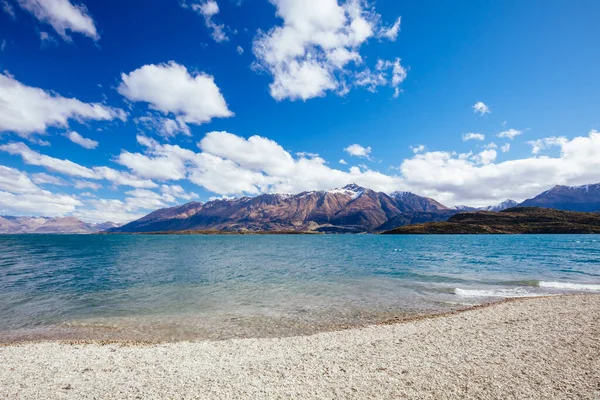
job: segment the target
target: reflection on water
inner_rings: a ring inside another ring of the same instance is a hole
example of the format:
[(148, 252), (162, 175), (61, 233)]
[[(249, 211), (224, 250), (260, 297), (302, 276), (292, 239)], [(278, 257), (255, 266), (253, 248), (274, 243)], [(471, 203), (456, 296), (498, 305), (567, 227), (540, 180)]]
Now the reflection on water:
[(48, 338), (85, 338), (165, 340), (291, 335), (377, 322), (391, 317), (449, 310), (504, 297), (572, 292), (600, 292), (600, 241), (598, 235), (498, 236), (397, 236), (357, 235), (155, 236), (119, 235), (63, 236), (7, 235), (0, 238), (0, 340)]

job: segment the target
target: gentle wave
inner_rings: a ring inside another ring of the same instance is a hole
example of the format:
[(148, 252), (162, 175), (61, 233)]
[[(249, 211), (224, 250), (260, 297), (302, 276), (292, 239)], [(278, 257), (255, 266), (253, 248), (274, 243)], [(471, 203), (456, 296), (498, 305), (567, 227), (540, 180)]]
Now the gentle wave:
[(565, 282), (555, 282), (539, 281), (539, 287), (543, 288), (560, 289), (564, 290), (585, 291), (600, 291), (600, 284), (584, 284)]
[(532, 293), (523, 288), (499, 289), (492, 289), (488, 290), (482, 289), (468, 289), (454, 288), (454, 294), (464, 297), (496, 297), (505, 298), (522, 297), (539, 296), (539, 294)]

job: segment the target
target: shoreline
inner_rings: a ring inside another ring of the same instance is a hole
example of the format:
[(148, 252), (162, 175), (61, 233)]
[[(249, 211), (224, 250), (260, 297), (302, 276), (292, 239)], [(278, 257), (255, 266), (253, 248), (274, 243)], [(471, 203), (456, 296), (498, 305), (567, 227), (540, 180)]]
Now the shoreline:
[(600, 294), (583, 294), (509, 299), (456, 311), (402, 321), (389, 321), (376, 325), (296, 337), (178, 342), (152, 344), (27, 342), (0, 347), (0, 397), (17, 398), (270, 398), (276, 397), (293, 398), (490, 398), (600, 398)]
[(309, 333), (270, 335), (265, 335), (217, 338), (157, 339), (153, 340), (135, 339), (81, 339), (47, 338), (17, 339), (10, 341), (0, 341), (0, 347), (7, 347), (31, 344), (54, 343), (65, 345), (103, 345), (138, 346), (150, 346), (166, 344), (179, 343), (220, 342), (230, 340), (263, 339), (270, 339), (304, 337), (327, 333), (340, 332), (363, 329), (373, 326), (382, 326), (408, 323), (431, 319), (443, 318), (458, 314), (495, 306), (504, 303), (518, 302), (544, 298), (578, 296), (593, 296), (597, 294), (567, 294), (505, 298), (497, 300), (492, 300), (484, 303), (467, 306), (448, 311), (435, 311), (419, 313), (408, 313), (382, 318), (380, 320), (362, 324), (335, 324), (318, 328), (314, 331)]

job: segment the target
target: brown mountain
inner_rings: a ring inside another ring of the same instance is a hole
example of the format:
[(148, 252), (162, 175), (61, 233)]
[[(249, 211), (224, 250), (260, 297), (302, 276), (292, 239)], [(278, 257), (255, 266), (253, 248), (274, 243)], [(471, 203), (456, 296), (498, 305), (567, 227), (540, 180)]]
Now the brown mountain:
[(497, 212), (481, 211), (460, 213), (453, 216), (446, 222), (435, 222), (399, 227), (383, 233), (390, 234), (547, 234), (566, 233), (575, 234), (600, 233), (600, 214), (566, 211), (534, 207), (517, 207)]
[(600, 183), (580, 186), (556, 186), (551, 189), (546, 191), (531, 199), (526, 200), (520, 204), (520, 206), (535, 207), (542, 207), (563, 210), (587, 212), (596, 212), (600, 211)]
[(87, 234), (99, 232), (118, 227), (120, 225), (110, 222), (99, 224), (86, 223), (74, 217), (58, 217), (54, 218), (42, 217), (12, 216), (0, 216), (0, 234), (28, 234), (32, 233), (39, 234), (49, 233), (56, 234)]
[(414, 213), (444, 211), (449, 210), (436, 201), (409, 193), (395, 193), (391, 195), (363, 188), (353, 184), (340, 189), (325, 191), (311, 191), (294, 195), (268, 194), (231, 200), (215, 200), (204, 204), (196, 202), (188, 203), (181, 206), (158, 210), (138, 220), (111, 231), (116, 232), (151, 232), (193, 230), (256, 231), (284, 231), (359, 232), (376, 230), (394, 218), (407, 212)]

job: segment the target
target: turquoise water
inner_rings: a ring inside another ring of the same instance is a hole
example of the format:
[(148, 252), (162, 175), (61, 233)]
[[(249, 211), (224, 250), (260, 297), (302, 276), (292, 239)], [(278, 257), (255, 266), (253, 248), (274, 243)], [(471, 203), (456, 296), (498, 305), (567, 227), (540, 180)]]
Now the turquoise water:
[(51, 338), (167, 340), (292, 335), (378, 322), (393, 317), (450, 310), (509, 297), (600, 291), (600, 235), (440, 236), (322, 235), (199, 235), (195, 236), (109, 235), (0, 235), (0, 341)]

